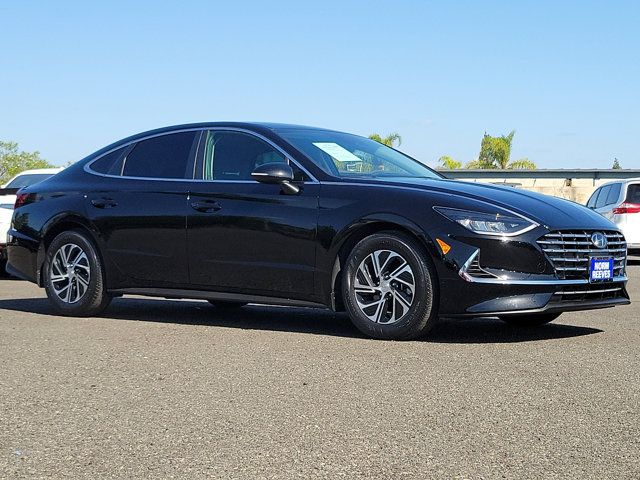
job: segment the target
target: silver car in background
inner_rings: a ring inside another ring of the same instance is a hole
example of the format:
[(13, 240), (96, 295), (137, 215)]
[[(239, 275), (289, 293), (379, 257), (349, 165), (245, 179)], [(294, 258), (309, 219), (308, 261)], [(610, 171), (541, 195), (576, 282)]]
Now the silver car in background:
[(595, 190), (587, 202), (587, 206), (610, 220), (620, 228), (626, 238), (628, 250), (634, 254), (640, 254), (640, 178), (629, 179), (612, 181), (602, 185)]

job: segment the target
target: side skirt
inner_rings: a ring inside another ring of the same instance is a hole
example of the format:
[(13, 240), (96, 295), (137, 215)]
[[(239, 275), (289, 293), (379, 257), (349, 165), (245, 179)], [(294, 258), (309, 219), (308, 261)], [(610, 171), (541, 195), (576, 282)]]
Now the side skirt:
[(125, 289), (119, 289), (109, 290), (109, 293), (119, 295), (139, 295), (172, 299), (195, 299), (229, 301), (275, 305), (328, 309), (326, 305), (314, 302), (310, 302), (301, 300), (273, 297), (217, 292), (198, 290), (180, 289), (158, 288), (127, 288)]

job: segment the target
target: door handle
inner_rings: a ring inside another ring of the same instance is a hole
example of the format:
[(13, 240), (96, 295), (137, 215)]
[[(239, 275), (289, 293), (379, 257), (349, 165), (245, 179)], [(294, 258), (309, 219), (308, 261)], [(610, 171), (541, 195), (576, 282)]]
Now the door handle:
[(202, 201), (197, 201), (191, 202), (190, 206), (195, 210), (206, 213), (210, 213), (218, 211), (222, 208), (220, 204), (215, 201), (209, 200)]
[(116, 207), (117, 206), (117, 202), (115, 202), (112, 198), (108, 198), (104, 197), (106, 198), (95, 199), (91, 200), (91, 203), (94, 207), (103, 209), (108, 208)]

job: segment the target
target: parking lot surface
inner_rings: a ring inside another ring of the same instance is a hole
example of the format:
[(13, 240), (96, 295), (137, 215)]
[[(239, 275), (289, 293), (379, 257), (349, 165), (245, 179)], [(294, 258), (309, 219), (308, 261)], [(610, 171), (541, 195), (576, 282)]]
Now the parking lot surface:
[[(231, 313), (217, 310), (205, 302), (131, 298), (116, 299), (101, 318), (66, 318), (53, 315), (42, 290), (26, 282), (0, 279), (0, 478), (287, 478), (640, 478), (640, 303), (614, 309), (566, 314), (550, 325), (520, 330), (492, 319), (442, 322), (426, 341), (387, 342), (364, 339), (345, 317), (320, 310), (249, 306)], [(637, 263), (629, 267), (631, 299), (640, 299), (640, 267)]]

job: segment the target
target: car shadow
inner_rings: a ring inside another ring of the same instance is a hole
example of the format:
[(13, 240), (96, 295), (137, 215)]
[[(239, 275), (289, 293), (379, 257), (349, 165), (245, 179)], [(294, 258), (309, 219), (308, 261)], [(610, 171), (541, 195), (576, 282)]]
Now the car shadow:
[[(116, 298), (102, 316), (107, 319), (220, 327), (255, 330), (289, 332), (363, 339), (367, 338), (353, 326), (346, 314), (319, 309), (250, 305), (234, 310), (216, 308), (205, 302), (156, 299), (142, 299), (136, 298)], [(443, 319), (430, 333), (425, 342), (469, 344), (488, 343), (512, 343), (567, 338), (602, 333), (600, 329), (555, 323), (530, 328), (514, 327), (494, 318), (458, 320)], [(41, 298), (0, 300), (0, 309), (56, 316), (52, 310), (47, 299)]]

